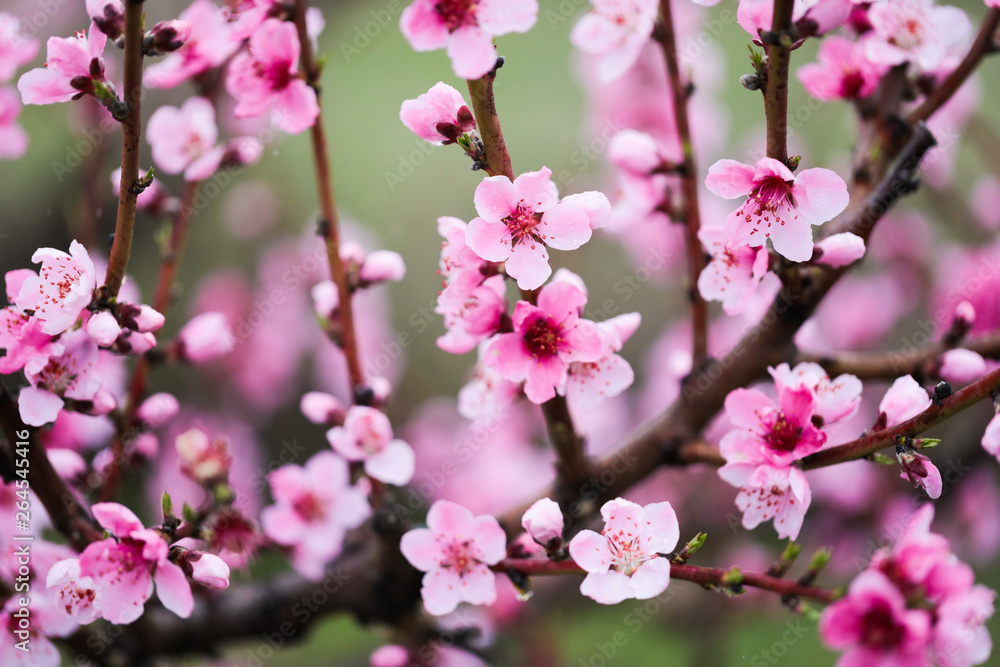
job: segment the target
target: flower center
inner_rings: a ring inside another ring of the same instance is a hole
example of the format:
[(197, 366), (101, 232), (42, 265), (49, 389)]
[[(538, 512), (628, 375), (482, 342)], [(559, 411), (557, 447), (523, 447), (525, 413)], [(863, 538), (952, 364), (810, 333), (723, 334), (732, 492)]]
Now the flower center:
[(899, 645), (904, 633), (904, 629), (895, 619), (891, 611), (884, 602), (879, 602), (876, 607), (866, 612), (860, 624), (862, 631), (862, 643), (870, 647), (889, 648)]
[(553, 323), (547, 317), (538, 317), (528, 328), (524, 335), (524, 344), (534, 359), (546, 359), (556, 355), (562, 342), (561, 333), (561, 327)]
[(770, 430), (765, 437), (765, 441), (769, 448), (776, 451), (785, 452), (792, 452), (798, 444), (802, 429), (794, 424), (788, 421), (783, 411), (778, 411), (777, 416), (771, 426)]
[(289, 62), (277, 62), (267, 65), (256, 59), (253, 66), (257, 77), (269, 83), (271, 90), (276, 91), (283, 90), (287, 88), (292, 78), (292, 74)]
[(611, 566), (616, 570), (630, 576), (636, 571), (641, 564), (653, 557), (644, 553), (639, 544), (639, 536), (621, 529), (616, 532), (609, 532), (607, 528), (601, 533), (608, 539), (608, 545), (615, 563)]
[[(38, 375), (39, 384), (42, 384), (52, 391), (58, 393), (64, 391), (68, 386), (76, 377), (76, 373), (74, 373), (63, 357), (58, 358), (50, 358), (48, 362)], [(71, 358), (71, 354), (66, 356)]]
[(323, 505), (317, 497), (311, 493), (306, 493), (298, 498), (294, 505), (298, 514), (308, 521), (315, 521), (320, 520), (326, 517), (326, 511)]
[[(44, 304), (48, 305), (65, 299), (76, 291), (82, 272), (70, 259), (59, 259), (54, 265), (43, 266), (39, 274), (43, 280), (55, 288), (55, 294), (44, 293)], [(38, 310), (45, 311), (44, 305)]]
[(511, 248), (522, 242), (541, 242), (535, 230), (538, 221), (533, 211), (525, 208), (522, 205), (518, 204), (513, 214), (507, 217), (503, 220), (511, 234)]
[(477, 21), (475, 16), (476, 10), (477, 0), (440, 0), (435, 4), (435, 9), (444, 22), (450, 33), (466, 25), (477, 25)]
[(751, 199), (757, 202), (758, 207), (758, 211), (765, 210), (773, 211), (782, 204), (787, 203), (792, 204), (790, 183), (783, 180), (779, 177), (772, 176), (765, 179), (751, 195)]
[(452, 542), (444, 548), (444, 555), (440, 563), (442, 568), (452, 569), (461, 577), (470, 574), (477, 565), (481, 564), (480, 553), (473, 543), (467, 540), (461, 542), (455, 541)]
[(845, 71), (841, 86), (841, 96), (848, 98), (855, 98), (859, 97), (862, 88), (864, 84), (864, 79), (860, 71), (856, 70)]

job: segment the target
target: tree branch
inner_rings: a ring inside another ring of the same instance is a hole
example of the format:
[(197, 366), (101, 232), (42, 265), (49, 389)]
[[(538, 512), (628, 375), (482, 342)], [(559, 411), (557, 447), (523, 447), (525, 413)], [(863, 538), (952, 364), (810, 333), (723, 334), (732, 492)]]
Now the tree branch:
[(698, 196), (697, 169), (695, 164), (688, 113), (688, 89), (681, 77), (677, 52), (676, 38), (671, 9), (671, 0), (660, 0), (661, 22), (660, 39), (666, 62), (675, 120), (683, 151), (683, 169), (681, 176), (685, 215), (685, 237), (688, 271), (688, 294), (691, 305), (692, 329), (692, 367), (699, 367), (707, 357), (708, 334), (707, 319), (707, 306), (698, 289), (698, 280), (705, 264), (705, 256), (698, 235), (700, 224), (700, 212)]
[(790, 34), (794, 4), (794, 0), (774, 0), (774, 7), (771, 31), (774, 41), (768, 45), (768, 74), (764, 98), (767, 132), (767, 156), (788, 164), (787, 146), (787, 119), (788, 85), (792, 39)]
[(122, 122), (122, 167), (115, 233), (105, 279), (106, 297), (110, 299), (116, 298), (125, 276), (130, 256), (135, 219), (138, 191), (136, 185), (139, 168), (141, 122), (142, 76), (143, 4), (139, 1), (125, 0), (124, 56), (124, 101), (127, 105), (127, 114)]
[[(498, 66), (495, 68), (479, 79), (467, 81), (468, 86), (479, 133), (483, 141), (486, 155), (486, 171), (490, 176), (503, 175), (514, 181), (514, 174), (498, 117), (493, 90), (493, 86)], [(498, 59), (499, 67), (503, 63)]]

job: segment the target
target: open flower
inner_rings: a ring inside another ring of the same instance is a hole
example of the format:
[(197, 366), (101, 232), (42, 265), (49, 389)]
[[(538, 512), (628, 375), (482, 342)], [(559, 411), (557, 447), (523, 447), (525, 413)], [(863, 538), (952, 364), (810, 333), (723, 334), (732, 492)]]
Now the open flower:
[(414, 567), (425, 572), (421, 593), (426, 610), (433, 615), (444, 615), (454, 610), (460, 602), (490, 606), (496, 599), (495, 575), (488, 567), (500, 562), (506, 556), (506, 535), (496, 519), (490, 515), (475, 516), (467, 509), (453, 502), (438, 499), (431, 507), (427, 516), (427, 528), (412, 530), (403, 535), (400, 545), (401, 552)]
[(704, 299), (722, 302), (724, 311), (729, 315), (739, 315), (748, 306), (757, 287), (768, 272), (769, 254), (766, 247), (752, 248), (746, 245), (730, 246), (726, 244), (725, 232), (720, 226), (701, 226), (698, 235), (706, 251), (712, 256), (698, 277), (698, 290)]
[(960, 8), (949, 6), (936, 6), (933, 0), (888, 0), (880, 3), (873, 3), (866, 14), (873, 29), (864, 43), (866, 56), (871, 62), (889, 66), (896, 65), (909, 61), (924, 71), (933, 71), (939, 68), (948, 54), (949, 48), (958, 44), (969, 31), (971, 25), (967, 15)]
[(668, 501), (642, 506), (619, 498), (605, 503), (601, 511), (605, 526), (600, 534), (589, 530), (580, 531), (570, 542), (569, 551), (575, 562), (588, 573), (581, 585), (580, 592), (602, 604), (616, 604), (626, 599), (649, 599), (657, 596), (668, 587), (670, 579), (670, 561), (660, 555), (670, 553), (675, 547), (679, 538), (679, 525), (674, 510)]
[(161, 106), (149, 117), (147, 129), (147, 140), (151, 146), (153, 158), (159, 168), (169, 174), (184, 172), (186, 181), (194, 181), (206, 179), (219, 167), (226, 148), (217, 144), (218, 132), (216, 125), (214, 107), (207, 99), (200, 97), (191, 97), (181, 107)]
[(865, 98), (875, 90), (882, 76), (883, 68), (870, 62), (864, 55), (864, 47), (855, 41), (841, 36), (834, 35), (826, 38), (821, 43), (818, 54), (818, 62), (804, 65), (797, 71), (798, 77), (808, 92), (818, 99), (825, 101), (839, 99), (856, 100)]
[(315, 91), (297, 74), (300, 46), (295, 26), (279, 19), (266, 19), (250, 37), (246, 51), (239, 53), (232, 61), (226, 81), (226, 90), (237, 99), (237, 104), (233, 113), (236, 118), (256, 117), (270, 111), (275, 126), (291, 134), (297, 134), (311, 127), (319, 114), (319, 107)]
[(53, 353), (49, 356), (35, 355), (25, 363), (24, 372), (31, 386), (23, 388), (19, 394), (18, 403), (21, 417), (27, 425), (38, 426), (54, 421), (64, 406), (64, 399), (87, 401), (93, 400), (101, 386), (102, 381), (96, 370), (98, 359), (98, 347), (84, 330), (76, 330), (62, 335), (58, 343), (52, 346)]
[(40, 248), (32, 255), (32, 262), (41, 264), (39, 275), (26, 277), (14, 303), (23, 311), (33, 311), (34, 317), (42, 322), (41, 331), (49, 335), (59, 334), (73, 326), (81, 314), (91, 302), (97, 279), (95, 267), (86, 250), (80, 243), (73, 241), (70, 246), (70, 254), (51, 248)]
[(466, 242), (482, 259), (497, 262), (506, 261), (507, 274), (516, 279), (521, 289), (529, 290), (539, 287), (551, 274), (547, 249), (572, 250), (580, 247), (592, 237), (591, 212), (577, 200), (559, 202), (557, 187), (551, 180), (551, 171), (544, 166), (540, 171), (521, 174), (512, 182), (504, 176), (487, 177), (477, 188), (474, 199), (479, 216), (469, 223)]
[(402, 440), (394, 439), (391, 424), (387, 416), (377, 409), (365, 406), (353, 406), (348, 409), (343, 426), (331, 428), (327, 433), (327, 439), (333, 449), (350, 461), (364, 461), (365, 472), (371, 477), (390, 484), (401, 485), (408, 483), (412, 479), (415, 468), (415, 457), (412, 448)]
[(519, 301), (514, 310), (513, 321), (514, 332), (500, 335), (489, 343), (483, 354), (485, 364), (505, 379), (515, 382), (525, 381), (525, 394), (532, 402), (543, 403), (562, 391), (566, 382), (569, 366), (572, 362), (596, 362), (605, 355), (606, 349), (599, 330), (594, 323), (579, 318), (579, 309), (586, 301), (585, 295), (568, 281), (548, 284), (539, 294), (537, 307), (525, 301)]
[(833, 218), (846, 208), (849, 198), (844, 181), (831, 170), (820, 168), (808, 169), (796, 175), (780, 161), (770, 158), (762, 158), (753, 166), (730, 160), (720, 160), (710, 167), (705, 186), (713, 193), (726, 199), (748, 196), (747, 200), (726, 219), (726, 233), (729, 246), (748, 244), (752, 247), (761, 247), (770, 238), (776, 252), (792, 261), (803, 262), (809, 260), (813, 251), (811, 226), (821, 224)]
[(69, 38), (50, 37), (47, 43), (46, 66), (28, 71), (20, 77), (17, 85), (25, 104), (43, 105), (69, 101), (84, 94), (104, 97), (104, 93), (97, 90), (97, 86), (101, 86), (113, 96), (111, 85), (105, 78), (105, 68), (102, 54), (107, 40), (106, 35), (91, 24), (87, 34), (80, 32)]
[(580, 19), (569, 36), (573, 45), (585, 52), (601, 56), (598, 65), (598, 75), (602, 81), (610, 81), (622, 75), (634, 64), (644, 46), (649, 42), (658, 14), (658, 0), (591, 0), (592, 9)]
[(536, 23), (538, 10), (537, 0), (416, 0), (404, 10), (400, 18), (400, 30), (414, 50), (423, 52), (446, 48), (456, 76), (465, 79), (476, 79), (484, 75), (494, 67), (497, 57), (492, 37), (512, 32), (527, 32)]

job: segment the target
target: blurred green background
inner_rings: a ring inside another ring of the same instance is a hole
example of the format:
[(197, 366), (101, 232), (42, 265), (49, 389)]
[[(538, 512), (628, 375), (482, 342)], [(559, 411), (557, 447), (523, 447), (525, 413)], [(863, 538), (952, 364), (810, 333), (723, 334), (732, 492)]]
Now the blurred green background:
[[(407, 317), (418, 307), (433, 303), (441, 284), (436, 272), (440, 245), (435, 222), (439, 215), (473, 216), (472, 192), (480, 179), (456, 147), (430, 148), (405, 129), (398, 120), (399, 105), (441, 80), (462, 89), (444, 52), (414, 53), (397, 30), (398, 13), (387, 26), (380, 23), (398, 2), (319, 2), (327, 21), (319, 45), (326, 58), (323, 96), (340, 211), (372, 232), (379, 246), (402, 253), (408, 267), (407, 280), (387, 287), (396, 328), (408, 330)], [(786, 612), (777, 601), (760, 595), (729, 601), (683, 582), (668, 589), (685, 614), (671, 614), (665, 601), (631, 602), (605, 609), (577, 597), (571, 608), (552, 606), (533, 612), (501, 645), (501, 655), (520, 642), (553, 646), (562, 666), (643, 665), (833, 665), (835, 656), (819, 646), (813, 622)], [(604, 159), (579, 161), (594, 136), (585, 129), (585, 94), (575, 76), (568, 33), (587, 3), (583, 0), (540, 0), (539, 21), (530, 33), (499, 38), (499, 53), (507, 57), (496, 83), (498, 107), (516, 173), (545, 167), (570, 171), (573, 178), (560, 189), (564, 194), (606, 186), (609, 174)], [(61, 177), (53, 164), (65, 162), (82, 138), (70, 128), (71, 104), (24, 108), (21, 119), (32, 141), (27, 156), (15, 162), (0, 162), (0, 270), (29, 266), (32, 251), (39, 246), (65, 247), (85, 229), (89, 211), (97, 207), (97, 248), (114, 228), (114, 200), (108, 179), (120, 155), (120, 133), (106, 135), (82, 166)], [(276, 226), (252, 239), (236, 239), (221, 222), (223, 205), (237, 185), (231, 185), (198, 216), (191, 231), (182, 266), (182, 296), (175, 312), (185, 312), (200, 277), (220, 267), (239, 267), (252, 274), (261, 252), (278, 240), (299, 236), (314, 223), (317, 207), (308, 137), (304, 134), (269, 144), (260, 163), (245, 170), (238, 181), (268, 181), (279, 196), (280, 211)], [(473, 358), (442, 353), (433, 342), (442, 331), (439, 323), (415, 338), (389, 414), (403, 424), (423, 398), (454, 394), (464, 383)], [(720, 48), (725, 58), (724, 89), (720, 98), (730, 114), (731, 128), (721, 130), (728, 157), (743, 159), (748, 142), (760, 135), (763, 114), (758, 96), (739, 87), (738, 76), (748, 71), (747, 34), (731, 21), (710, 48)], [(363, 665), (382, 637), (340, 615), (314, 626), (306, 641), (281, 649), (266, 665)], [(812, 165), (842, 162), (854, 138), (847, 104), (829, 104), (815, 112), (798, 134)], [(619, 276), (632, 269), (619, 243), (598, 238), (579, 252), (556, 255), (556, 265), (570, 267), (588, 279), (593, 304), (612, 294), (600, 276)], [(645, 319), (631, 350), (645, 350), (682, 301), (679, 284), (638, 291), (633, 305)], [(130, 271), (148, 296), (155, 282), (158, 263), (154, 240), (157, 224), (140, 215)], [(267, 427), (262, 441), (274, 445), (290, 438), (316, 439), (291, 405)], [(984, 66), (980, 106), (996, 131), (998, 65), (993, 61)], [(966, 213), (962, 194), (930, 198), (922, 193), (911, 205), (931, 207), (941, 220)], [(981, 154), (964, 142), (957, 169), (959, 183), (984, 170)], [(67, 6), (51, 23), (60, 35), (83, 26), (82, 2)], [(151, 92), (144, 103), (145, 118), (159, 104), (179, 104), (191, 91), (186, 88)], [(157, 388), (191, 392), (185, 372), (169, 370), (157, 376)], [(230, 647), (231, 665), (249, 665), (262, 644), (257, 640)], [(161, 1), (146, 4), (150, 19), (173, 18), (187, 3)], [(703, 22), (734, 11), (737, 3), (727, 0), (704, 12)], [(814, 61), (816, 45), (810, 43), (794, 55), (794, 63)], [(984, 13), (981, 1), (956, 1), (976, 20)], [(792, 82), (791, 109), (808, 100), (799, 82)], [(656, 371), (640, 367), (641, 353), (629, 357), (640, 377)], [(166, 175), (161, 182), (178, 194), (181, 180)], [(771, 533), (763, 538), (775, 555), (781, 547)], [(983, 583), (1000, 584), (995, 571)], [(279, 566), (264, 562), (262, 573)], [(150, 164), (145, 142), (143, 165)], [(18, 3), (27, 12), (36, 4)]]

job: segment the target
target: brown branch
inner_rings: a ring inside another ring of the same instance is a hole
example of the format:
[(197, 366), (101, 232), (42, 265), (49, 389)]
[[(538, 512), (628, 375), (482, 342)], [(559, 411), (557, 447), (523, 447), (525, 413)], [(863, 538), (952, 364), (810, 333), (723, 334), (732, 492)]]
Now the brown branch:
[(907, 120), (911, 123), (927, 119), (948, 101), (973, 73), (985, 55), (996, 51), (995, 35), (1000, 22), (1000, 8), (994, 7), (988, 11), (972, 46), (959, 65), (946, 78), (924, 101), (920, 106), (909, 114)]
[[(776, 577), (763, 573), (749, 573), (736, 570), (729, 570), (673, 563), (670, 567), (670, 579), (694, 582), (706, 588), (721, 589), (731, 589), (741, 586), (748, 586), (776, 593), (784, 597), (802, 597), (814, 599), (827, 603), (834, 601), (837, 596), (836, 591), (800, 584), (795, 581)], [(571, 560), (556, 561), (537, 559), (514, 559), (508, 558), (490, 568), (497, 572), (514, 572), (529, 576), (568, 575), (584, 575), (588, 573)]]
[(705, 256), (698, 235), (700, 224), (697, 175), (687, 107), (689, 94), (688, 89), (681, 77), (670, 0), (661, 0), (660, 4), (662, 25), (659, 34), (665, 58), (672, 98), (672, 103), (678, 134), (683, 150), (683, 168), (681, 179), (685, 210), (685, 237), (688, 271), (688, 294), (691, 305), (692, 329), (692, 366), (696, 368), (702, 364), (707, 356), (708, 335), (707, 320), (707, 305), (698, 290), (698, 280), (705, 264)]
[[(819, 354), (804, 352), (798, 352), (792, 365), (803, 362), (813, 362), (823, 367), (831, 377), (846, 373), (854, 375), (861, 379), (893, 379), (904, 375), (923, 376), (930, 370), (928, 366), (932, 364), (946, 351), (955, 347), (942, 341), (938, 341), (918, 348), (886, 352), (851, 352), (831, 354)], [(960, 342), (959, 347), (976, 352), (987, 358), (1000, 358), (1000, 334), (993, 334)]]
[(143, 4), (134, 0), (125, 0), (124, 56), (124, 101), (127, 106), (127, 114), (122, 122), (122, 170), (115, 232), (105, 280), (105, 296), (110, 299), (116, 298), (125, 276), (130, 256), (135, 219), (138, 191), (136, 185), (139, 169), (141, 122), (142, 76)]
[(13, 448), (15, 443), (27, 440), (28, 477), (30, 488), (41, 501), (54, 526), (77, 551), (81, 551), (91, 542), (102, 538), (103, 532), (58, 475), (48, 458), (46, 451), (38, 439), (36, 429), (26, 427), (21, 419), (16, 401), (4, 384), (0, 383), (0, 423), (9, 446)]
[(787, 123), (788, 87), (791, 53), (791, 31), (794, 0), (775, 0), (771, 32), (774, 41), (768, 45), (768, 65), (767, 84), (764, 93), (764, 101), (767, 131), (766, 147), (768, 156), (787, 164), (788, 160), (787, 147)]
[(809, 469), (827, 466), (868, 456), (885, 447), (895, 444), (896, 438), (900, 436), (915, 436), (920, 434), (1000, 390), (1000, 369), (997, 369), (976, 382), (933, 405), (920, 414), (894, 427), (867, 434), (852, 442), (823, 450), (803, 459), (804, 468)]
[[(467, 81), (478, 130), (483, 141), (486, 155), (486, 171), (490, 176), (503, 175), (514, 181), (514, 174), (509, 153), (502, 132), (496, 107), (493, 86), (497, 69), (496, 67), (481, 78)], [(498, 66), (503, 61), (498, 61)]]
[(319, 84), (321, 71), (314, 55), (306, 27), (306, 12), (309, 0), (296, 0), (294, 14), (301, 50), (301, 71), (307, 83), (315, 90), (320, 111), (310, 131), (317, 185), (323, 219), (322, 228), (331, 277), (337, 288), (339, 300), (338, 314), (339, 324), (338, 338), (347, 362), (354, 401), (364, 397), (367, 385), (358, 352), (351, 292), (346, 269), (340, 254), (340, 235), (339, 220), (335, 202), (327, 140), (325, 132), (321, 89)]

